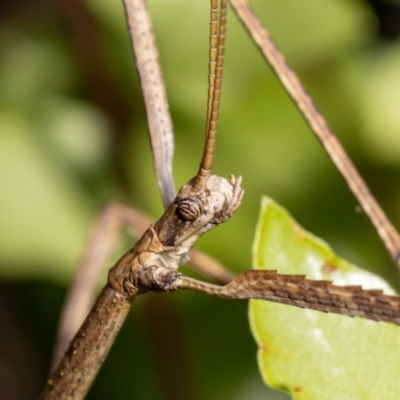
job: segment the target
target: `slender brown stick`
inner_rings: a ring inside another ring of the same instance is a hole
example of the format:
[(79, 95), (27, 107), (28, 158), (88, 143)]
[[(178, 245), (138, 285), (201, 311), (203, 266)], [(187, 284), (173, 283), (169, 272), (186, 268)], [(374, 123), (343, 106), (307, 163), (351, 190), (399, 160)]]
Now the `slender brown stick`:
[(146, 108), (148, 128), (150, 135), (154, 167), (163, 202), (164, 209), (168, 207), (175, 197), (176, 193), (174, 186), (172, 174), (172, 163), (174, 147), (174, 141), (173, 128), (168, 105), (165, 87), (159, 62), (159, 58), (151, 23), (145, 0), (123, 0), (134, 54), (139, 75)]
[(104, 208), (96, 220), (93, 226), (76, 274), (68, 292), (60, 318), (57, 337), (51, 364), (51, 371), (56, 366), (67, 348), (70, 341), (77, 331), (86, 317), (90, 308), (93, 304), (94, 296), (98, 283), (98, 278), (110, 254), (115, 247), (120, 228), (121, 223), (120, 219), (115, 218), (116, 209), (115, 205), (111, 205)]
[(45, 400), (82, 399), (84, 398), (107, 355), (130, 309), (130, 301), (124, 296), (118, 293), (111, 288), (106, 286), (103, 290), (93, 308), (93, 309), (76, 335), (69, 349), (48, 381), (46, 387), (39, 399)]
[(251, 8), (247, 0), (229, 0), (238, 17), (264, 56), (299, 109), (340, 173), (368, 216), (396, 264), (400, 269), (400, 236), (383, 211), (371, 193), (335, 135), (320, 112), (319, 112), (297, 76), (289, 66), (283, 55), (272, 40), (267, 30)]
[(189, 289), (215, 296), (228, 299), (259, 299), (315, 310), (349, 316), (388, 322), (400, 325), (400, 297), (384, 295), (381, 290), (364, 290), (359, 286), (337, 286), (328, 281), (307, 280), (302, 275), (283, 275), (271, 270), (251, 270), (244, 273), (227, 285), (223, 287), (206, 283), (182, 275), (174, 282), (173, 289)]

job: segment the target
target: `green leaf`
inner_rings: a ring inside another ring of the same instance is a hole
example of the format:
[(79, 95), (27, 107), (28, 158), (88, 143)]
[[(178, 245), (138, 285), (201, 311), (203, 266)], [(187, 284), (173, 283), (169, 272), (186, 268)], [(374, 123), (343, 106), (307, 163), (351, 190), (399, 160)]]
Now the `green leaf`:
[[(258, 344), (258, 357), (259, 367), (264, 380), (269, 386), (290, 392), (293, 398), (312, 400), (398, 399), (400, 395), (400, 381), (398, 375), (400, 368), (400, 328), (392, 324), (360, 319), (308, 310), (253, 299), (250, 303), (250, 321), (253, 334)], [(363, 271), (337, 256), (327, 244), (302, 229), (285, 210), (270, 199), (264, 197), (257, 229), (253, 252), (253, 268), (258, 269), (277, 269), (280, 273), (304, 274), (311, 279), (329, 279), (340, 285), (357, 284), (367, 288), (381, 288), (387, 293), (393, 293), (390, 287), (381, 279), (368, 272)]]

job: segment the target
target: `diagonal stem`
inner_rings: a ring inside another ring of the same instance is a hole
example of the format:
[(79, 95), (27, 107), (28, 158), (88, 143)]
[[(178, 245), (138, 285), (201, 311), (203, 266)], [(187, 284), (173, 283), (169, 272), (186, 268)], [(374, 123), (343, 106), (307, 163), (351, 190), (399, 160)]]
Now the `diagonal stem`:
[(114, 215), (118, 212), (118, 204), (114, 203), (104, 208), (99, 214), (91, 230), (85, 250), (78, 265), (77, 272), (67, 294), (63, 308), (60, 317), (57, 336), (51, 363), (50, 369), (53, 370), (65, 352), (71, 340), (84, 320), (93, 304), (99, 276), (110, 254), (115, 247), (121, 225), (121, 220)]
[(133, 297), (128, 300), (126, 296), (118, 293), (108, 286), (105, 286), (93, 308), (73, 340), (67, 352), (62, 359), (48, 381), (45, 389), (39, 399), (44, 400), (83, 399), (90, 387), (108, 353), (128, 314)]
[(343, 177), (356, 198), (371, 221), (396, 264), (400, 269), (400, 236), (371, 193), (348, 156), (338, 139), (328, 125), (326, 121), (316, 107), (297, 76), (289, 66), (283, 55), (272, 40), (269, 33), (249, 5), (247, 0), (229, 0), (238, 17), (258, 47), (301, 112), (314, 133)]

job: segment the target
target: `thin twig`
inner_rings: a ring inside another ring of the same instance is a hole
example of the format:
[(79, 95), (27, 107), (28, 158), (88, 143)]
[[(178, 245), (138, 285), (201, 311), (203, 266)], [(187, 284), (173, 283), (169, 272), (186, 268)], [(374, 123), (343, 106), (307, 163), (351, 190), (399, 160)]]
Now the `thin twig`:
[(46, 386), (40, 398), (42, 400), (75, 400), (84, 398), (107, 355), (129, 311), (132, 299), (128, 300), (125, 296), (118, 293), (106, 285), (101, 293), (90, 314), (76, 335), (69, 349), (48, 381)]
[(343, 148), (338, 139), (328, 125), (326, 121), (316, 107), (297, 76), (289, 66), (283, 55), (272, 40), (269, 33), (246, 0), (229, 0), (238, 17), (268, 62), (291, 97), (328, 154), (332, 161), (343, 177), (356, 198), (371, 221), (396, 264), (400, 269), (400, 236), (379, 205), (371, 193)]
[(136, 59), (136, 64), (139, 75), (146, 108), (148, 127), (153, 155), (153, 163), (165, 210), (169, 206), (175, 197), (176, 193), (174, 186), (172, 174), (172, 163), (174, 148), (174, 138), (172, 122), (169, 111), (166, 92), (161, 69), (158, 59), (159, 59), (151, 22), (145, 0), (123, 0), (132, 44), (132, 48)]
[(54, 369), (67, 349), (69, 343), (83, 322), (93, 304), (99, 276), (111, 252), (114, 250), (121, 225), (121, 219), (115, 216), (118, 212), (116, 205), (113, 204), (104, 208), (99, 214), (91, 230), (87, 244), (74, 278), (67, 295), (65, 301), (60, 317), (58, 331), (51, 364), (51, 370)]

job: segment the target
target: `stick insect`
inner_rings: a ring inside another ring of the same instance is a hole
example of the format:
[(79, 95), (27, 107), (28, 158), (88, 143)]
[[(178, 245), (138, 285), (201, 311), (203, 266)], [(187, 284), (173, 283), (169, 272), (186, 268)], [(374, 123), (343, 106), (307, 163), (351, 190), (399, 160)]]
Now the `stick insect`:
[[(151, 26), (142, 1), (125, 1), (126, 10), (132, 36), (148, 114), (159, 184), (166, 212), (155, 224), (150, 226), (133, 249), (124, 255), (110, 271), (108, 282), (83, 325), (78, 332), (48, 382), (42, 398), (83, 398), (109, 350), (129, 310), (131, 301), (138, 295), (150, 291), (171, 291), (181, 289), (189, 289), (224, 298), (250, 299), (256, 298), (324, 311), (396, 323), (400, 324), (400, 307), (398, 298), (383, 295), (380, 291), (365, 291), (361, 303), (360, 298), (361, 289), (336, 287), (327, 282), (309, 281), (300, 276), (279, 275), (274, 271), (248, 271), (224, 286), (213, 285), (185, 276), (177, 268), (188, 259), (190, 249), (200, 235), (229, 219), (237, 209), (242, 199), (241, 179), (231, 176), (228, 180), (211, 174), (215, 144), (222, 76), (227, 1), (221, 0), (219, 13), (217, 0), (213, 0), (211, 8), (209, 92), (205, 143), (203, 155), (197, 175), (182, 187), (175, 198), (170, 169), (172, 153), (167, 137), (172, 133), (171, 124), (165, 117), (165, 103), (157, 103), (156, 99), (164, 96), (161, 75), (156, 69), (157, 56), (151, 42)], [(370, 196), (349, 163), (332, 135), (329, 131), (329, 136), (321, 139), (329, 152), (333, 149), (337, 157), (338, 168), (349, 174), (350, 185), (366, 211), (370, 213), (379, 233), (397, 262), (399, 251), (399, 240), (396, 232)], [(278, 72), (284, 63), (245, 1), (236, 0), (230, 2), (265, 55), (270, 51), (272, 56), (267, 55)], [(288, 69), (283, 71), (284, 83), (291, 89), (300, 104), (307, 104), (307, 98)], [(225, 271), (217, 268), (210, 262), (199, 262), (208, 274), (222, 281), (230, 279)], [(325, 128), (325, 123), (315, 111), (308, 113), (306, 108), (306, 116), (317, 131)], [(112, 211), (117, 214), (132, 216), (132, 212), (115, 205)], [(64, 342), (70, 340), (67, 332)], [(59, 348), (64, 352), (64, 343)]]

